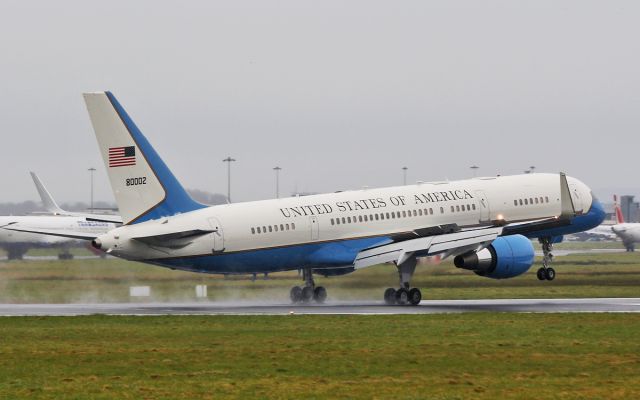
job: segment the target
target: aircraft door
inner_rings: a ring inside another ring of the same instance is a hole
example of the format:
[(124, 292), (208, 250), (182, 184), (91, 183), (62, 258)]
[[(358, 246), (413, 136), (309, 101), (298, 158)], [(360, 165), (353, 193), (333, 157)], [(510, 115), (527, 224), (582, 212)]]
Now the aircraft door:
[(209, 218), (208, 221), (210, 226), (213, 231), (210, 235), (213, 241), (213, 246), (212, 251), (213, 253), (220, 252), (224, 251), (225, 247), (224, 246), (224, 236), (222, 226), (217, 218)]
[(490, 222), (490, 210), (488, 201), (485, 193), (481, 190), (475, 190), (475, 194), (477, 206), (479, 210), (479, 222)]
[(311, 216), (310, 219), (311, 239), (312, 240), (318, 240), (319, 238), (319, 225), (317, 216)]

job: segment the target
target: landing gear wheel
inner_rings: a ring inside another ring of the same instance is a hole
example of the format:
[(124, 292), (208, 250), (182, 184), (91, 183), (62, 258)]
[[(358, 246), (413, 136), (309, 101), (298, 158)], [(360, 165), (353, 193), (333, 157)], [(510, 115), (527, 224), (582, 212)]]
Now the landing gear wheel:
[(555, 270), (552, 268), (550, 267), (546, 269), (545, 274), (545, 278), (550, 281), (554, 280), (556, 275)]
[(304, 303), (308, 303), (313, 299), (314, 295), (314, 290), (311, 286), (307, 286), (302, 289), (301, 294), (301, 301)]
[(384, 296), (384, 300), (387, 305), (394, 305), (396, 302), (396, 290), (393, 288), (389, 288), (385, 290)]
[(292, 302), (293, 303), (297, 303), (301, 301), (302, 299), (302, 289), (298, 286), (293, 286), (290, 292), (290, 298)]
[(320, 304), (324, 303), (327, 297), (327, 292), (325, 288), (321, 286), (317, 286), (319, 287), (316, 287), (313, 293), (313, 297), (316, 302)]
[(408, 294), (408, 298), (409, 304), (414, 305), (414, 306), (419, 304), (421, 300), (422, 297), (421, 292), (418, 288), (413, 288), (409, 290)]
[(408, 290), (404, 288), (401, 288), (396, 291), (395, 299), (396, 297), (396, 303), (399, 305), (405, 305), (408, 303), (409, 299), (409, 294)]
[(544, 268), (539, 268), (537, 272), (537, 278), (542, 281), (547, 279), (546, 277), (546, 273)]

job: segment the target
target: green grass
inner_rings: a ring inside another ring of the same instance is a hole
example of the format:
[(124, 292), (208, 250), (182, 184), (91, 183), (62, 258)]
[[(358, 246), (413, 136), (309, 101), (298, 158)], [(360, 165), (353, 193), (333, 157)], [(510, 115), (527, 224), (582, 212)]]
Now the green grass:
[[(505, 314), (470, 313), (439, 315), (363, 316), (288, 316), (58, 317), (0, 318), (0, 398), (141, 399), (207, 398), (350, 399), (390, 398), (409, 399), (628, 399), (640, 397), (640, 314)], [(272, 274), (269, 280), (250, 281), (246, 276), (229, 278), (176, 271), (118, 259), (96, 260), (0, 262), (0, 303), (132, 301), (127, 294), (130, 285), (151, 285), (153, 297), (146, 301), (194, 301), (194, 285), (209, 285), (209, 300), (242, 299), (287, 301), (289, 287), (300, 282), (295, 272)], [(420, 265), (412, 284), (423, 289), (424, 299), (589, 297), (640, 297), (640, 253), (574, 255), (556, 258), (557, 280), (543, 283), (535, 278), (536, 265), (522, 277), (499, 281), (483, 278), (455, 268), (449, 260), (439, 265)], [(380, 299), (384, 288), (397, 285), (397, 274), (393, 265), (381, 265), (336, 278), (317, 278), (333, 299)]]
[[(301, 283), (296, 272), (270, 274), (268, 281), (259, 276), (257, 282), (251, 282), (246, 275), (225, 279), (221, 276), (174, 271), (159, 267), (116, 259), (90, 259), (92, 260), (52, 261), (33, 260), (0, 262), (0, 303), (129, 302), (129, 285), (151, 285), (152, 297), (141, 301), (195, 301), (195, 284), (208, 284), (209, 300), (254, 300), (271, 299), (277, 301), (287, 301), (289, 287)], [(505, 280), (496, 280), (480, 277), (470, 272), (455, 268), (449, 259), (440, 265), (419, 265), (411, 285), (422, 288), (424, 299), (522, 298), (631, 297), (640, 297), (640, 253), (574, 255), (556, 258), (554, 265), (558, 274), (554, 282), (538, 281), (535, 276), (540, 260), (523, 276)], [(328, 289), (330, 300), (380, 300), (385, 287), (397, 286), (397, 273), (394, 265), (382, 265), (362, 270), (345, 276), (328, 278), (317, 277), (316, 282)]]
[(640, 397), (640, 315), (636, 314), (468, 314), (401, 316), (324, 316), (108, 317), (100, 316), (80, 317), (0, 318), (0, 366), (0, 398), (139, 399), (207, 398), (352, 399), (469, 399), (631, 399)]

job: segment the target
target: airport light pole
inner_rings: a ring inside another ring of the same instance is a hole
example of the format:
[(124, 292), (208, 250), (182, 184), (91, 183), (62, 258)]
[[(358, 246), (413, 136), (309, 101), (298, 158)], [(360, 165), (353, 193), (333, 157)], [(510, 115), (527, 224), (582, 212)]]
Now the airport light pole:
[(88, 170), (90, 173), (90, 213), (93, 213), (94, 203), (94, 172), (97, 170), (91, 166)]
[(480, 168), (476, 165), (472, 165), (471, 167), (470, 165), (470, 169), (474, 170), (473, 171), (473, 176), (476, 177), (477, 175), (477, 170)]
[(279, 198), (279, 174), (282, 169), (281, 167), (277, 166), (272, 169), (275, 171), (276, 179), (276, 198)]
[(232, 158), (230, 156), (225, 159), (221, 161), (229, 163), (228, 164), (228, 194), (227, 199), (228, 203), (231, 203), (230, 191), (231, 185), (231, 173), (230, 175), (231, 162), (235, 162), (236, 160)]
[(403, 168), (402, 166), (403, 174), (403, 185), (407, 186), (407, 173), (408, 167), (404, 166)]

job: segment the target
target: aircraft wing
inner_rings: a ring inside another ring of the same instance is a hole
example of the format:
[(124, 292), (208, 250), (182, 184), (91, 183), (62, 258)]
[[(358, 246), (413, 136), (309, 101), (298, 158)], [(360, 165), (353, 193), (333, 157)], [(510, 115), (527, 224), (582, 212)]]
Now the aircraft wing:
[(570, 225), (570, 220), (565, 218), (557, 217), (553, 217), (549, 218), (519, 223), (514, 223), (504, 226), (503, 235), (512, 235), (519, 234), (527, 236), (527, 234), (538, 231), (560, 227)]
[(355, 257), (354, 268), (359, 269), (391, 261), (401, 264), (414, 255), (424, 256), (443, 255), (443, 258), (453, 254), (459, 254), (486, 247), (502, 233), (504, 227), (488, 227), (476, 229), (423, 237), (396, 242), (383, 245), (363, 250)]
[(96, 235), (90, 235), (84, 232), (64, 231), (43, 229), (29, 228), (21, 228), (18, 226), (11, 224), (1, 227), (4, 229), (18, 232), (22, 232), (39, 234), (53, 236), (64, 237), (73, 239), (86, 240), (92, 240), (96, 238)]

